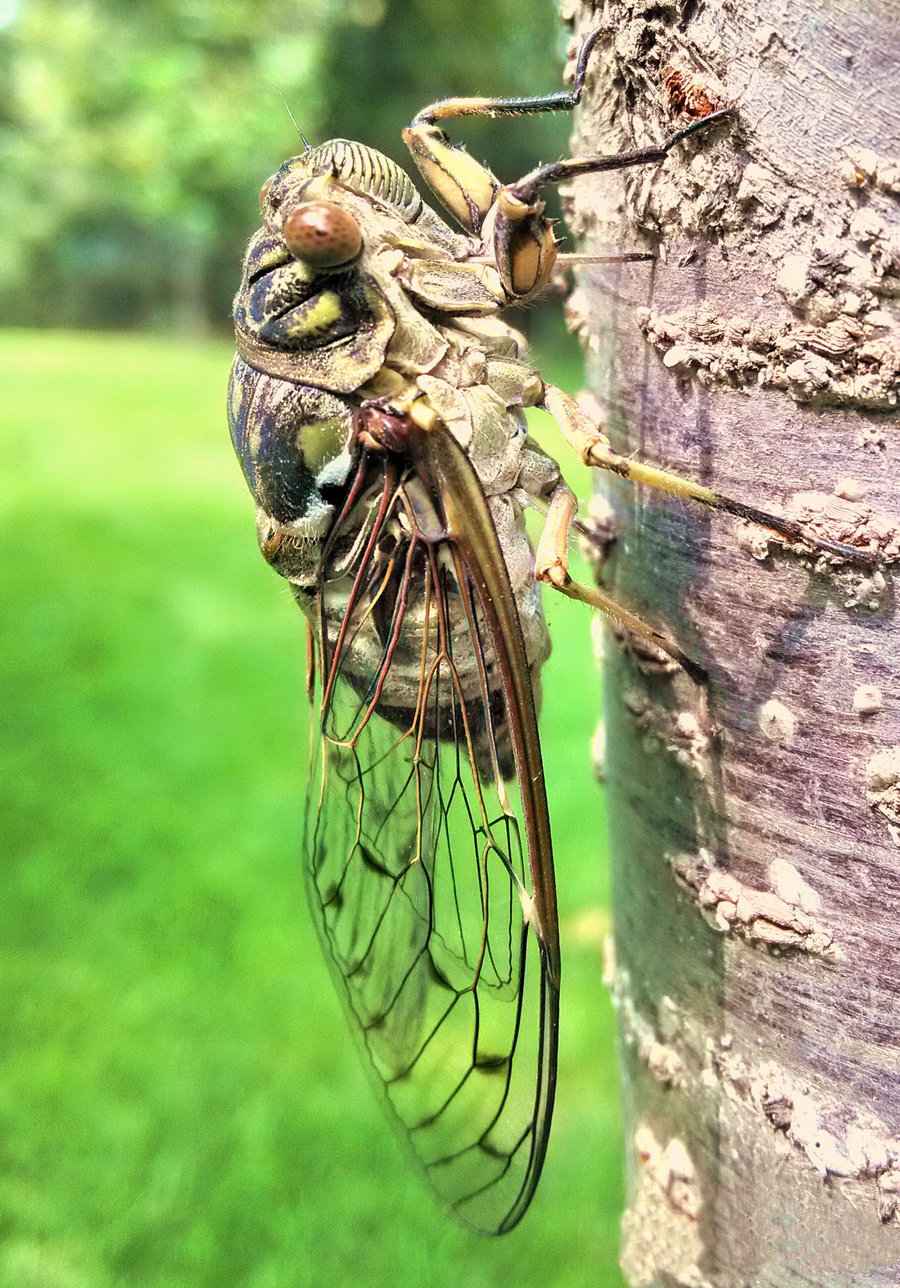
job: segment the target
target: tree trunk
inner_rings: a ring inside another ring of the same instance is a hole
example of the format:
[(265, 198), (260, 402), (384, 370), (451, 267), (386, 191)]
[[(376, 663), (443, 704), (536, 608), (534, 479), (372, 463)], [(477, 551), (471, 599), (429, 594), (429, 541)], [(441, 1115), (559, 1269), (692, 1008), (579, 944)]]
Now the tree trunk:
[(697, 685), (678, 667), (608, 633), (605, 651), (608, 787), (615, 912), (613, 984), (620, 1020), (630, 1165), (623, 1262), (629, 1283), (721, 1288), (900, 1284), (900, 639), (894, 621), (891, 563), (899, 558), (900, 400), (900, 4), (895, 0), (610, 0), (603, 6), (568, 4), (576, 36), (600, 24), (610, 29), (593, 58), (573, 154), (616, 152), (658, 140), (714, 106), (735, 105), (732, 119), (677, 146), (665, 164), (577, 180), (569, 196), (569, 223), (585, 251), (653, 249), (657, 261), (586, 268), (572, 302), (572, 318), (592, 360), (594, 388), (616, 449), (697, 479), (748, 504), (795, 515), (823, 536), (878, 552), (881, 569), (854, 567), (786, 543), (769, 532), (615, 480), (607, 484), (619, 531), (605, 578), (618, 599), (663, 629), (709, 672), (709, 684)]

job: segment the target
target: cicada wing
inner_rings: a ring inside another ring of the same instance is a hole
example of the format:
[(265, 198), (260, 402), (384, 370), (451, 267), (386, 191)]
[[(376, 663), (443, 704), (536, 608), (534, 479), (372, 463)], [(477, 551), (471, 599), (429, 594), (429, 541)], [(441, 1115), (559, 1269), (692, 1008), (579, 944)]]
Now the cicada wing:
[[(462, 1222), (492, 1234), (512, 1228), (528, 1205), (543, 1163), (555, 1087), (558, 981), (555, 912), (542, 918), (535, 910), (530, 867), (537, 845), (532, 803), (524, 805), (518, 781), (536, 768), (519, 763), (520, 724), (535, 722), (533, 705), (522, 711), (502, 679), (513, 663), (508, 643), (490, 622), (479, 597), (480, 573), (453, 542), (425, 542), (417, 536), (404, 488), (386, 477), (380, 498), (365, 492), (325, 559), (320, 586), (319, 680), (322, 700), (319, 757), (311, 778), (305, 840), (307, 882), (318, 928), (359, 1040), (395, 1115), (434, 1189)], [(520, 632), (518, 665), (526, 665)]]

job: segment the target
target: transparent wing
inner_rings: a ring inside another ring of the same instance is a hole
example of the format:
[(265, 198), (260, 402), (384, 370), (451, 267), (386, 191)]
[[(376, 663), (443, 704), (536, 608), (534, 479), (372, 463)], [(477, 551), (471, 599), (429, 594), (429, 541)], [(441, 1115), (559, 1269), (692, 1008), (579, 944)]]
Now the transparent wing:
[[(498, 1234), (514, 1226), (529, 1204), (543, 1163), (554, 1095), (557, 1024), (558, 964), (555, 904), (533, 890), (553, 890), (540, 764), (521, 745), (537, 746), (533, 703), (522, 696), (528, 675), (517, 617), (513, 649), (498, 630), (473, 550), (434, 533), (449, 528), (442, 498), (383, 463), (361, 471), (323, 562), (319, 599), (318, 680), (322, 724), (306, 816), (305, 859), (310, 898), (320, 934), (357, 1035), (395, 1116), (435, 1191), (461, 1221), (479, 1230)], [(514, 666), (527, 670), (513, 693), (507, 677)], [(517, 782), (524, 774), (531, 778), (524, 801)], [(490, 574), (508, 581), (502, 561)], [(533, 880), (533, 865), (542, 864), (540, 881)], [(498, 561), (499, 547), (482, 556)]]

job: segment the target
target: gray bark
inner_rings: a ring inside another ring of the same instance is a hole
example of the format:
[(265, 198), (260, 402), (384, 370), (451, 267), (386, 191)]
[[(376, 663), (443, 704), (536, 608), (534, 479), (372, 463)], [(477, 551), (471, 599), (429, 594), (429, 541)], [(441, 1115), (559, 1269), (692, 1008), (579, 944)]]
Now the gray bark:
[(787, 545), (765, 531), (614, 480), (608, 486), (619, 534), (603, 578), (619, 599), (674, 637), (711, 675), (705, 692), (676, 667), (608, 633), (605, 651), (608, 786), (615, 911), (614, 989), (620, 1017), (630, 1170), (622, 1265), (631, 1284), (771, 1287), (900, 1284), (900, 639), (895, 622), (892, 564), (900, 557), (900, 3), (850, 0), (611, 0), (567, 7), (576, 34), (606, 24), (577, 127), (575, 155), (613, 152), (659, 139), (690, 119), (676, 109), (735, 104), (733, 123), (689, 140), (665, 164), (573, 183), (567, 217), (584, 250), (654, 249), (658, 262), (585, 269), (571, 305), (614, 446), (760, 507), (790, 512), (824, 535), (879, 552), (884, 566), (868, 572)]

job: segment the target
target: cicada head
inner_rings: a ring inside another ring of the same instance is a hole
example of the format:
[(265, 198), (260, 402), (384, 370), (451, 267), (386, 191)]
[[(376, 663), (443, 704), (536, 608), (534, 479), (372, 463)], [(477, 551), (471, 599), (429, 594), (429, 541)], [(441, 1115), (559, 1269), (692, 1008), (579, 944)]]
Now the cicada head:
[(435, 248), (455, 258), (461, 240), (424, 203), (409, 177), (389, 157), (357, 143), (339, 138), (286, 161), (261, 187), (260, 202), (264, 225), (249, 244), (234, 312), (239, 350), (249, 365), (268, 374), (339, 393), (352, 393), (364, 386), (379, 370), (396, 329), (430, 332), (417, 346), (435, 361), (444, 347), (412, 304), (399, 297), (397, 285), (381, 254), (397, 255), (397, 247), (422, 249), (428, 258)]
[[(419, 199), (408, 178), (389, 160), (356, 145), (336, 142), (288, 160), (261, 188), (260, 204), (265, 224), (252, 239), (245, 258), (242, 283), (235, 300), (234, 313), (239, 350), (249, 366), (282, 379), (339, 393), (354, 393), (378, 372), (395, 329), (395, 317), (372, 270), (371, 257), (385, 242), (392, 221), (403, 228), (412, 198)], [(368, 168), (357, 154), (367, 154)]]

